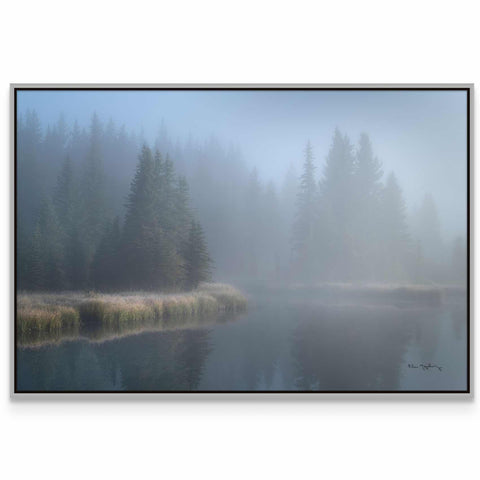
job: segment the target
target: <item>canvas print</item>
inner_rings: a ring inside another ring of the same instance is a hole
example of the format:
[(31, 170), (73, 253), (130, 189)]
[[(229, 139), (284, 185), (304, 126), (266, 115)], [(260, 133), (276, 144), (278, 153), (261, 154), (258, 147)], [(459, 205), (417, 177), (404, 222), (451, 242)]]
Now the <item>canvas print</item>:
[(15, 188), (15, 346), (14, 377), (16, 393), (67, 392), (333, 392), (342, 393), (469, 392), (469, 237), (470, 87), (313, 87), (291, 86), (47, 87), (13, 86), (13, 113)]

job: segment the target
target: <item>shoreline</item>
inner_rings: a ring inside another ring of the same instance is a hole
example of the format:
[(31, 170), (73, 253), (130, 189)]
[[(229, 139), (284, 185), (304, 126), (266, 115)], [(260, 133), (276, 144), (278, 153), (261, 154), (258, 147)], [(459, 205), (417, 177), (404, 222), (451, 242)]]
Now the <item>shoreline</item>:
[(247, 300), (243, 293), (230, 285), (213, 283), (207, 283), (190, 292), (170, 293), (136, 292), (121, 292), (112, 294), (76, 292), (48, 293), (33, 293), (23, 292), (18, 294), (16, 308), (16, 331), (20, 337), (77, 330), (82, 325), (120, 327), (126, 325), (141, 325), (147, 323), (155, 325), (172, 325), (185, 319), (200, 318), (221, 313), (234, 313), (244, 311), (247, 306)]
[(380, 296), (397, 295), (414, 298), (419, 298), (434, 294), (445, 296), (465, 295), (467, 290), (466, 286), (458, 284), (439, 284), (391, 283), (347, 282), (322, 282), (320, 283), (278, 283), (254, 285), (244, 284), (245, 289), (252, 288), (258, 291), (267, 292), (278, 292), (287, 291), (301, 293), (315, 293), (335, 295), (376, 295)]

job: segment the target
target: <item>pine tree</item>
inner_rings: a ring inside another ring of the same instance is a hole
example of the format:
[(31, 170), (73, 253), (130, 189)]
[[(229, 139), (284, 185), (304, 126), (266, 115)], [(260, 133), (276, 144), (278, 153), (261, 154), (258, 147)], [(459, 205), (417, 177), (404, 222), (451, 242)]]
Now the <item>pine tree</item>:
[(41, 148), (42, 136), (40, 123), (36, 112), (28, 110), (25, 115), (25, 118), (20, 118), (18, 123), (17, 146), (17, 176), (19, 180), (16, 187), (17, 205), (17, 216), (18, 224), (22, 226), (22, 230), (27, 237), (31, 236), (36, 225), (36, 221), (41, 200), (44, 193), (44, 175), (42, 171), (39, 155)]
[(75, 222), (73, 226), (71, 234), (67, 236), (66, 240), (65, 255), (65, 271), (67, 286), (73, 289), (84, 289), (88, 287), (90, 276), (91, 264), (88, 255), (89, 253), (82, 230), (82, 226)]
[(321, 274), (324, 279), (343, 281), (351, 281), (353, 274), (353, 260), (355, 256), (353, 225), (354, 211), (352, 207), (354, 203), (353, 190), (353, 178), (355, 163), (353, 148), (348, 137), (336, 128), (323, 172), (323, 177), (319, 184), (319, 218), (318, 227), (319, 231), (317, 235), (319, 252), (321, 252)]
[(185, 285), (187, 289), (193, 289), (197, 287), (200, 282), (209, 280), (211, 273), (211, 266), (212, 262), (208, 253), (203, 231), (200, 224), (192, 220), (189, 233), (188, 241), (185, 250)]
[(122, 251), (125, 262), (125, 281), (132, 289), (137, 285), (145, 286), (148, 282), (146, 273), (151, 266), (147, 248), (149, 230), (158, 227), (156, 207), (155, 172), (155, 166), (151, 151), (148, 147), (144, 146), (140, 154), (135, 175), (131, 183), (130, 192), (127, 199)]
[(177, 245), (183, 246), (187, 240), (191, 221), (193, 217), (190, 206), (189, 189), (187, 181), (184, 176), (178, 176), (175, 187), (175, 199), (174, 203), (175, 211), (175, 241)]
[(157, 199), (158, 203), (158, 219), (160, 227), (174, 240), (175, 230), (176, 191), (174, 165), (168, 155), (164, 161), (155, 161), (158, 168), (158, 195)]
[(40, 209), (36, 227), (32, 237), (31, 255), (30, 260), (31, 282), (31, 288), (38, 290), (59, 290), (64, 289), (65, 285), (64, 278), (64, 250), (62, 242), (63, 234), (56, 217), (54, 209), (51, 202), (47, 199), (45, 199)]
[(354, 186), (355, 194), (360, 201), (365, 202), (368, 200), (374, 201), (378, 201), (382, 190), (382, 185), (381, 180), (383, 176), (382, 164), (374, 154), (370, 139), (367, 134), (363, 133), (360, 135), (359, 146), (356, 153), (353, 173), (354, 177)]
[(23, 286), (30, 290), (46, 290), (46, 262), (44, 244), (41, 230), (39, 225), (37, 225), (33, 233), (26, 255), (22, 258), (22, 262), (24, 263), (27, 273), (23, 282)]
[[(61, 231), (61, 241), (64, 254), (64, 275), (65, 283), (64, 288), (84, 288), (88, 276), (85, 268), (84, 278), (81, 280), (75, 272), (76, 268), (74, 264), (79, 260), (78, 256), (79, 252), (76, 248), (80, 227), (79, 223), (80, 219), (80, 208), (78, 192), (78, 186), (75, 177), (72, 162), (68, 156), (64, 162), (57, 178), (57, 182), (54, 188), (53, 197), (53, 204)], [(82, 256), (81, 261), (86, 262), (86, 258)]]
[(183, 280), (182, 270), (183, 264), (183, 260), (179, 253), (176, 245), (160, 226), (156, 222), (152, 225), (143, 227), (140, 238), (140, 242), (143, 246), (143, 257), (146, 261), (143, 269), (142, 280), (139, 284), (148, 290), (175, 290), (182, 286)]
[(445, 262), (445, 250), (442, 235), (440, 222), (436, 205), (434, 200), (431, 194), (426, 194), (419, 209), (414, 216), (413, 229), (420, 242), (425, 253), (426, 259), (433, 262), (440, 263)]
[(310, 142), (308, 142), (305, 151), (305, 158), (297, 196), (296, 209), (296, 213), (293, 228), (293, 235), (292, 244), (294, 255), (295, 270), (300, 277), (306, 280), (312, 280), (314, 273), (314, 268), (315, 224), (317, 220), (317, 212), (316, 208), (317, 198), (317, 191), (315, 177), (315, 167), (313, 161), (313, 154)]
[(125, 261), (125, 279), (130, 288), (161, 289), (172, 289), (178, 286), (181, 280), (181, 272), (182, 260), (175, 243), (173, 190), (169, 192), (173, 175), (173, 165), (168, 158), (164, 163), (158, 153), (154, 159), (150, 149), (144, 145), (128, 197), (122, 250)]
[(101, 290), (114, 290), (121, 285), (121, 272), (120, 267), (122, 260), (120, 256), (121, 240), (121, 234), (119, 220), (117, 216), (111, 225), (108, 226), (96, 252), (92, 264), (92, 278), (95, 288)]
[(73, 165), (70, 157), (67, 157), (64, 162), (57, 178), (57, 182), (53, 194), (53, 202), (59, 222), (65, 232), (70, 232), (72, 228), (75, 218), (78, 214), (78, 191), (74, 175)]
[(298, 175), (292, 163), (291, 163), (288, 168), (281, 186), (280, 195), (280, 203), (289, 228), (293, 225), (296, 207), (296, 201), (298, 194)]
[(408, 280), (408, 269), (410, 250), (410, 239), (406, 219), (406, 210), (402, 192), (395, 175), (392, 171), (388, 177), (382, 196), (381, 220), (378, 226), (382, 241), (380, 253), (382, 261), (384, 276), (384, 280), (403, 281)]
[(378, 252), (379, 240), (376, 227), (379, 221), (378, 213), (380, 208), (380, 198), (383, 186), (381, 182), (383, 174), (381, 163), (374, 155), (369, 136), (362, 132), (360, 137), (359, 144), (356, 154), (353, 175), (353, 195), (355, 210), (352, 226), (354, 235), (354, 268), (356, 269), (355, 276), (362, 279), (373, 280), (379, 276)]
[(350, 201), (352, 196), (353, 177), (355, 166), (355, 158), (353, 152), (353, 147), (349, 139), (346, 135), (342, 135), (338, 128), (335, 130), (332, 142), (327, 158), (323, 173), (323, 178), (320, 184), (321, 192), (324, 202), (328, 202), (328, 206), (332, 209), (332, 213), (341, 220), (348, 219), (351, 209)]
[(85, 161), (81, 189), (82, 211), (82, 219), (83, 223), (81, 231), (87, 253), (87, 261), (89, 265), (98, 246), (104, 231), (106, 216), (105, 185), (105, 178), (104, 174), (101, 149), (103, 132), (101, 123), (95, 113), (92, 118), (90, 129), (89, 150)]
[(135, 236), (142, 226), (152, 224), (157, 220), (158, 194), (158, 186), (156, 183), (156, 177), (155, 164), (150, 150), (147, 146), (143, 146), (137, 166), (135, 175), (131, 183), (130, 192), (127, 198), (125, 224), (125, 233), (127, 240), (131, 237)]
[(51, 126), (48, 126), (45, 133), (41, 146), (41, 156), (44, 161), (42, 163), (42, 173), (45, 177), (46, 185), (49, 191), (53, 187), (53, 183), (64, 159), (67, 153), (66, 149), (69, 135), (64, 115), (62, 113), (56, 122)]
[(88, 152), (88, 136), (84, 128), (80, 128), (77, 120), (75, 120), (71, 133), (68, 144), (68, 149), (69, 155), (72, 159), (72, 162), (76, 165), (78, 165), (85, 160)]

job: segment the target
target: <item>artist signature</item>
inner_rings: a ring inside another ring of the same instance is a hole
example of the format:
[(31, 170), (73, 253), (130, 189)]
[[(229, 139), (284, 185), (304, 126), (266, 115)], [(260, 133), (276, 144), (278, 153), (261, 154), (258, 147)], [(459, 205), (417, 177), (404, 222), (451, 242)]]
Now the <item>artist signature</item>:
[(425, 371), (432, 369), (438, 369), (438, 371), (442, 371), (443, 369), (443, 367), (433, 364), (429, 363), (425, 364), (421, 363), (422, 364), (415, 364), (409, 363), (408, 366), (408, 368), (412, 368), (417, 369), (419, 368)]

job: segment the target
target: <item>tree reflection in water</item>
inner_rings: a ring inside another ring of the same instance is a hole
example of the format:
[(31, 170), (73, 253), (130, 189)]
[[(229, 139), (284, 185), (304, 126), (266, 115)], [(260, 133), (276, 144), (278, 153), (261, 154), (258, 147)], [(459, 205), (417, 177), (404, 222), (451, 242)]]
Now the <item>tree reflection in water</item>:
[[(91, 337), (17, 348), (17, 372), (18, 390), (49, 391), (198, 391), (308, 390), (321, 391), (384, 391), (464, 388), (466, 364), (466, 311), (464, 306), (446, 305), (438, 308), (426, 307), (375, 305), (326, 305), (313, 298), (306, 300), (286, 296), (281, 299), (261, 301), (235, 320), (217, 319), (175, 329), (91, 332)], [(438, 364), (445, 368), (440, 372), (408, 371), (408, 362)]]
[(409, 342), (414, 341), (419, 345), (427, 358), (435, 348), (438, 336), (438, 309), (421, 309), (415, 310), (381, 306), (370, 307), (354, 306), (326, 306), (310, 312), (295, 330), (292, 339), (292, 352), (295, 371), (295, 385), (301, 390), (361, 391), (366, 390), (398, 390), (400, 369)]

